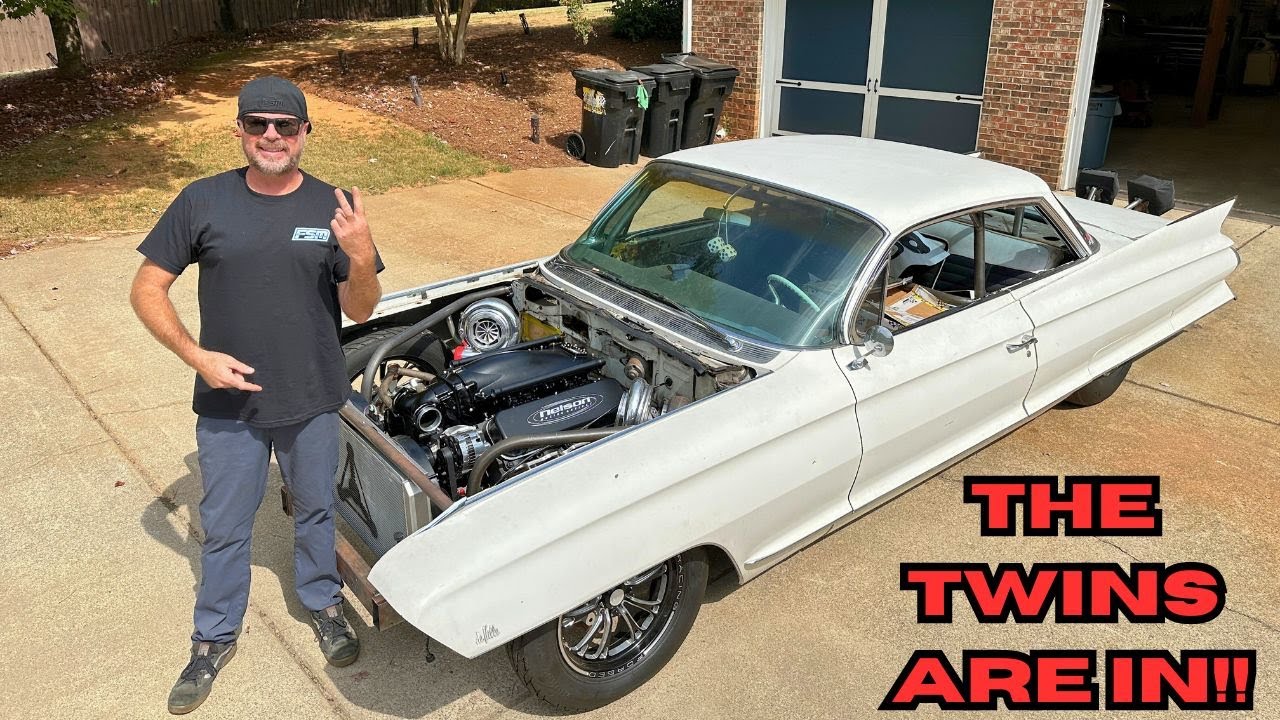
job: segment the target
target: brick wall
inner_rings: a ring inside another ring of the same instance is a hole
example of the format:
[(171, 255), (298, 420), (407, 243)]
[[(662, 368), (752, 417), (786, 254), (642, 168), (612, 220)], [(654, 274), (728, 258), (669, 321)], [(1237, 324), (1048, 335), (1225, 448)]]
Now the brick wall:
[(996, 0), (978, 143), (984, 157), (1032, 171), (1056, 187), (1065, 157), (1068, 119), (1085, 13), (1086, 0)]
[(692, 50), (700, 56), (736, 67), (741, 71), (732, 93), (726, 101), (721, 123), (738, 139), (756, 137), (759, 131), (758, 123), (761, 82), (760, 78), (763, 29), (763, 0), (694, 0), (692, 8)]

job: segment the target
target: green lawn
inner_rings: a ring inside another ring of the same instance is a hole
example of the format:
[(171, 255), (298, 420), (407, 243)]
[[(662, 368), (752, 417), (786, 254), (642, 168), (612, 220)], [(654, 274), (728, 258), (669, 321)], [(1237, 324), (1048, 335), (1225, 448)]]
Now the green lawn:
[[(0, 157), (0, 240), (21, 241), (96, 235), (106, 232), (148, 229), (180, 189), (193, 180), (246, 164), (237, 139), (229, 132), (214, 134), (182, 127), (158, 129), (148, 123), (146, 113), (126, 113), (45, 136), (15, 152)], [(354, 185), (376, 194), (393, 188), (427, 185), (442, 179), (467, 177), (505, 168), (451, 147), (421, 132), (390, 121), (376, 129), (347, 128), (330, 136), (319, 130), (308, 138), (302, 168), (333, 184), (348, 188)]]

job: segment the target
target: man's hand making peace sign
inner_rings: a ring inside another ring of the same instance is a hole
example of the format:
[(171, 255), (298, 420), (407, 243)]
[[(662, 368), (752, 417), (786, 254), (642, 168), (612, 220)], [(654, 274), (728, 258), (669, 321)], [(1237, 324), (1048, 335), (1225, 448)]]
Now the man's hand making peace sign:
[(357, 186), (352, 188), (353, 203), (349, 203), (342, 189), (334, 188), (338, 204), (330, 225), (340, 247), (350, 260), (348, 277), (337, 285), (340, 306), (345, 314), (356, 322), (363, 322), (367, 320), (380, 299), (381, 288), (376, 276), (377, 257), (370, 230), (365, 217), (361, 192)]
[(331, 225), (339, 245), (353, 262), (366, 261), (373, 264), (375, 251), (370, 231), (365, 217), (361, 193), (358, 187), (353, 187), (352, 192), (354, 207), (348, 201), (342, 189), (334, 188), (338, 203)]

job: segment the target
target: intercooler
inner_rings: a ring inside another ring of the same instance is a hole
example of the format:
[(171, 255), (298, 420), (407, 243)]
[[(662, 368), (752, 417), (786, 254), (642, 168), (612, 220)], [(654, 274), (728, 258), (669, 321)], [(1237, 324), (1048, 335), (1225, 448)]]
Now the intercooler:
[[(376, 556), (380, 557), (401, 540), (431, 521), (433, 504), (421, 485), (434, 483), (424, 470), (410, 459), (397, 444), (380, 431), (350, 402), (341, 412), (339, 463), (335, 479), (337, 513)], [(416, 475), (419, 482), (414, 482), (410, 475)], [(440, 499), (448, 502), (441, 492)]]

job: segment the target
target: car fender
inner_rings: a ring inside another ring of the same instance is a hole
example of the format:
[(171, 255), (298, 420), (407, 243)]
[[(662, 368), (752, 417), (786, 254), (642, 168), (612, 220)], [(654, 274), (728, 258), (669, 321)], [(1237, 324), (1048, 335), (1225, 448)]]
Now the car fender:
[(1169, 338), (1191, 322), (1233, 298), (1224, 280), (1239, 262), (1228, 239), (1220, 229), (1231, 207), (1229, 202), (1156, 227), (1133, 240), (1110, 247), (1041, 282), (1032, 282), (1013, 290), (1036, 327), (1038, 366), (1036, 383), (1027, 399), (1030, 410), (1053, 402)]
[(459, 503), (431, 524), (392, 547), (372, 569), (369, 580), (402, 618), (464, 657), (474, 657), (519, 636), (651, 566), (691, 548), (706, 545), (722, 547), (741, 572), (743, 559), (802, 528), (818, 529), (851, 512), (846, 498), (861, 451), (850, 389), (828, 349), (801, 352), (780, 369), (593, 444)]

